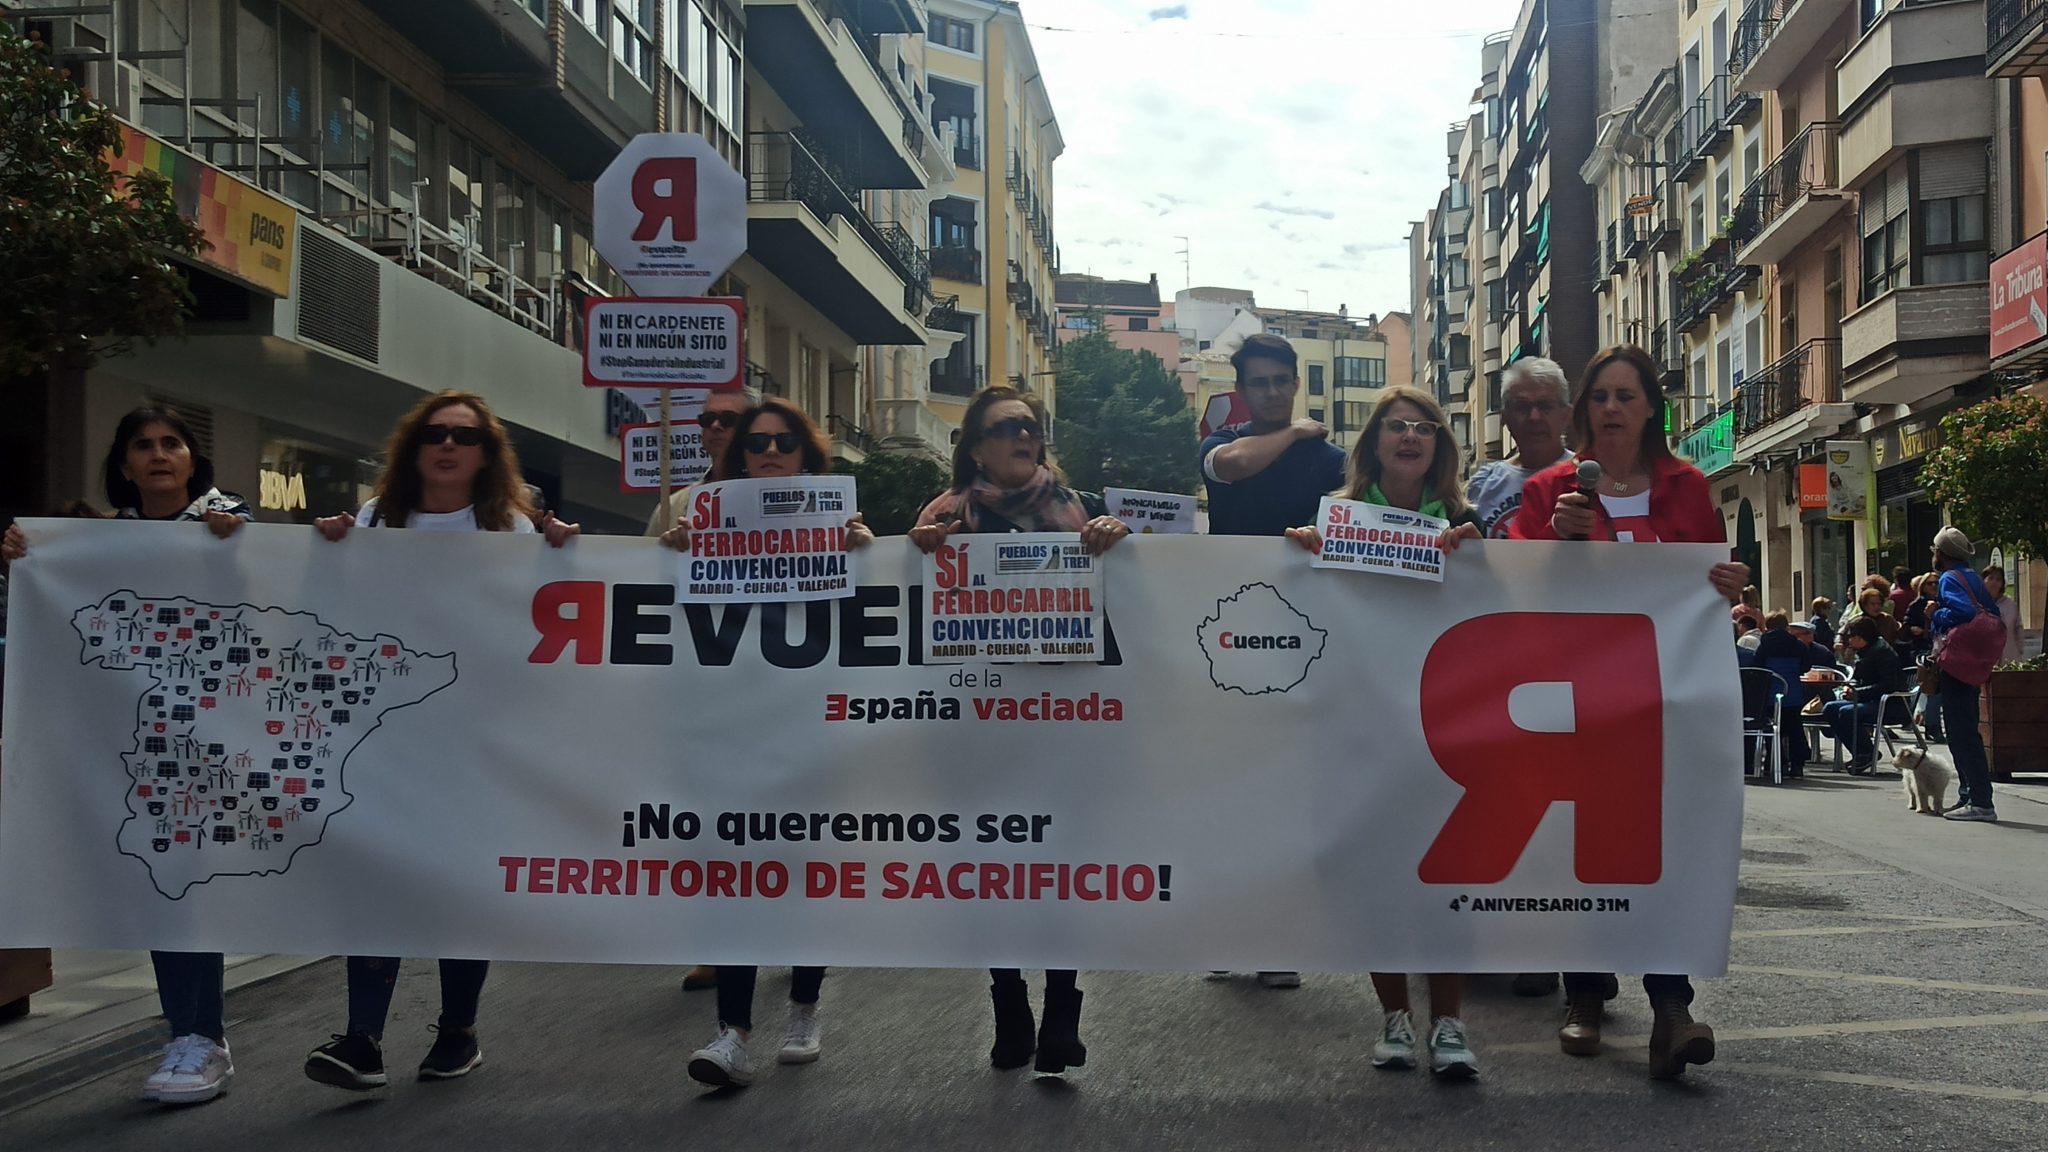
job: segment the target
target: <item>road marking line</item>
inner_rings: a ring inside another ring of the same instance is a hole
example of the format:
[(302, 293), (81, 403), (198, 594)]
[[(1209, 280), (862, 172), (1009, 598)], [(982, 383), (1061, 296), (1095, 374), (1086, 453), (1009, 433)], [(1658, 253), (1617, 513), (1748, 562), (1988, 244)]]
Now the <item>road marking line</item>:
[(1847, 1073), (1772, 1064), (1760, 1064), (1737, 1061), (1716, 1061), (1711, 1068), (1743, 1075), (1755, 1075), (1773, 1078), (1884, 1088), (1912, 1093), (1970, 1097), (1982, 1099), (2041, 1104), (2048, 1104), (2048, 1092), (1963, 1084), (1907, 1080), (1898, 1078), (1855, 1073)]
[(1898, 924), (1878, 926), (1846, 927), (1824, 927), (1738, 930), (1731, 932), (1731, 940), (1742, 939), (1855, 935), (2010, 927), (2036, 927), (2036, 925), (2019, 921), (1949, 921), (1937, 923)]
[(1867, 984), (2037, 997), (2048, 997), (2048, 988), (1998, 985), (1880, 974), (1868, 974), (1749, 965), (1729, 965), (1732, 973), (1767, 975)]
[[(1716, 1041), (1721, 1044), (1758, 1040), (1809, 1039), (1919, 1031), (1938, 1031), (2021, 1025), (2048, 1024), (2048, 1009), (2036, 1011), (1943, 1017), (1877, 1020), (1743, 1028), (1715, 1027)], [(1640, 1054), (1647, 1049), (1648, 1037), (1644, 1035), (1608, 1036), (1603, 1045), (1605, 1050)], [(1556, 1041), (1526, 1042), (1488, 1046), (1488, 1051), (1527, 1052), (1554, 1050)]]
[(1799, 865), (1769, 864), (1756, 864), (1744, 863), (1741, 870), (1744, 874), (1757, 875), (1796, 875), (1818, 877), (1841, 877), (1891, 874), (1881, 870), (1859, 869), (1835, 869), (1815, 868)]
[(1804, 915), (1825, 916), (1860, 919), (1871, 919), (1912, 923), (1961, 925), (1987, 922), (1964, 918), (1901, 914), (1891, 914), (1854, 910), (1832, 909), (1790, 909), (1771, 906), (1736, 904), (1737, 909), (1765, 912), (1797, 912)]

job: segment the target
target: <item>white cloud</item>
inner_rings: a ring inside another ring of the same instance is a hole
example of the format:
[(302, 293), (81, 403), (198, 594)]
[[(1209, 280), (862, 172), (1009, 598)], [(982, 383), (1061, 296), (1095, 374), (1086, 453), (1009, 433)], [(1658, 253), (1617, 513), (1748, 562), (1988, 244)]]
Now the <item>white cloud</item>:
[(1316, 308), (1382, 313), (1408, 307), (1407, 226), (1433, 204), (1444, 183), (1444, 132), (1469, 114), (1484, 35), (1513, 25), (1516, 0), (1442, 0), (1401, 10), (1399, 20), (1361, 16), (1356, 0), (1217, 0), (1161, 8), (1155, 0), (1023, 0), (1023, 12), (1068, 149), (1055, 166), (1055, 221), (1065, 269), (1139, 280), (1156, 271), (1166, 291), (1185, 286), (1178, 236), (1189, 236), (1193, 282), (1251, 289), (1272, 306), (1300, 306), (1303, 288)]

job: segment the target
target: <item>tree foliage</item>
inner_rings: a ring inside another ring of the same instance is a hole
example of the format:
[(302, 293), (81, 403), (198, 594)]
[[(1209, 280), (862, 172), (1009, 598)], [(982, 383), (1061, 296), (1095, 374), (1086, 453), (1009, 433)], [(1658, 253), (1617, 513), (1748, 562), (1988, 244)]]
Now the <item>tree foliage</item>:
[(0, 269), (0, 379), (40, 371), (60, 361), (86, 362), (179, 331), (193, 297), (169, 254), (193, 255), (206, 245), (199, 229), (178, 213), (169, 182), (153, 172), (118, 178), (108, 164), (121, 145), (120, 124), (106, 109), (90, 101), (68, 73), (53, 66), (46, 46), (0, 26)]
[(1977, 403), (1942, 418), (1943, 443), (1923, 463), (1918, 478), (1934, 500), (1946, 506), (1951, 520), (1979, 546), (1981, 556), (1986, 546), (2039, 560), (2048, 558), (2048, 402), (2032, 396), (2018, 395)]
[(2029, 396), (2013, 396), (1979, 403), (1951, 413), (1942, 420), (1943, 444), (1926, 457), (1919, 479), (1936, 501), (1946, 505), (1954, 522), (1977, 542), (2037, 559), (2048, 559), (2048, 402)]
[(1057, 379), (1057, 457), (1072, 486), (1098, 492), (1112, 486), (1192, 495), (1197, 481), (1197, 423), (1176, 375), (1153, 353), (1120, 348), (1100, 327), (1063, 345)]
[(859, 463), (842, 470), (855, 476), (859, 506), (865, 523), (878, 535), (901, 535), (907, 533), (925, 504), (950, 486), (950, 468), (925, 456), (894, 453), (872, 453)]

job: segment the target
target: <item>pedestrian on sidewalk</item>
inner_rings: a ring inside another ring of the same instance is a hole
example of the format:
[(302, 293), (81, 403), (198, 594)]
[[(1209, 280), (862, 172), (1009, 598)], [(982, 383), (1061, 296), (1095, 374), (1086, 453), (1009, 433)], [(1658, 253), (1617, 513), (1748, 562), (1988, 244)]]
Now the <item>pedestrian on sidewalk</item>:
[(2006, 577), (2004, 567), (1993, 565), (1984, 569), (1981, 574), (1987, 589), (1993, 598), (2006, 633), (2006, 637), (2000, 658), (2001, 663), (2018, 661), (2022, 659), (2022, 632), (2019, 606), (2006, 591)]
[[(1287, 339), (1266, 332), (1247, 336), (1231, 357), (1238, 391), (1252, 420), (1219, 429), (1200, 444), (1198, 458), (1209, 500), (1210, 535), (1282, 537), (1290, 528), (1314, 522), (1322, 497), (1345, 486), (1346, 453), (1329, 440), (1329, 429), (1320, 420), (1294, 417), (1299, 386), (1298, 355)], [(1273, 970), (1259, 972), (1260, 983), (1270, 989), (1298, 988), (1298, 972)]]
[[(213, 463), (195, 448), (196, 441), (187, 420), (169, 406), (149, 405), (130, 410), (119, 422), (103, 461), (103, 488), (117, 520), (204, 523), (215, 536), (226, 540), (253, 516), (244, 499), (213, 487)], [(145, 1080), (142, 1098), (172, 1105), (196, 1104), (214, 1099), (226, 1089), (234, 1073), (224, 1025), (224, 959), (221, 953), (151, 951), (161, 1008), (172, 1037), (155, 1071)], [(29, 541), (17, 523), (0, 538), (0, 558), (12, 566), (27, 554)]]
[[(1549, 517), (1526, 512), (1516, 518), (1514, 534), (1518, 539), (1611, 540), (1642, 542), (1726, 542), (1725, 525), (1700, 471), (1674, 455), (1664, 434), (1664, 398), (1655, 361), (1640, 348), (1617, 346), (1600, 352), (1588, 366), (1573, 407), (1572, 427), (1581, 458), (1598, 461), (1603, 472), (1594, 493), (1579, 492), (1575, 460), (1566, 460), (1530, 480), (1522, 504), (1528, 510), (1552, 509)], [(1694, 991), (1687, 975), (1647, 973), (1642, 980), (1655, 1016), (1649, 1048), (1650, 1076), (1663, 1081), (1681, 1076), (1687, 1065), (1711, 1062), (1715, 1049), (1713, 1029), (1690, 1016)], [(1566, 1054), (1598, 1055), (1604, 999), (1615, 978), (1606, 973), (1566, 973), (1567, 1011), (1558, 1039)], [(1749, 581), (1747, 565), (1725, 561), (1714, 564), (1706, 575), (1718, 592), (1733, 604)]]
[[(727, 441), (725, 457), (719, 462), (718, 473), (724, 479), (773, 478), (828, 474), (830, 442), (801, 409), (781, 398), (769, 398), (741, 413)], [(758, 975), (757, 965), (715, 965), (714, 982), (717, 989), (718, 1031), (710, 1043), (693, 1053), (686, 1070), (692, 1079), (715, 1088), (750, 1085), (755, 1074), (746, 1045), (753, 1029), (753, 1001)], [(822, 1050), (818, 1005), (825, 968), (799, 965), (792, 970), (784, 1039), (777, 1053), (780, 1064), (802, 1064), (817, 1061)], [(875, 539), (857, 512), (845, 524), (844, 546), (850, 551), (864, 546)], [(670, 547), (687, 552), (692, 531), (688, 519), (679, 519), (660, 539)]]
[[(1903, 661), (1908, 668), (1918, 669), (1931, 659), (1933, 649), (1932, 614), (1938, 603), (1939, 573), (1928, 572), (1911, 580), (1914, 597), (1907, 606), (1900, 620), (1898, 647)], [(1920, 724), (1927, 740), (1933, 743), (1945, 742), (1941, 708), (1940, 681), (1931, 674), (1923, 679), (1923, 690), (1915, 722)]]
[[(1443, 411), (1433, 396), (1416, 388), (1395, 385), (1382, 392), (1349, 456), (1347, 482), (1337, 495), (1345, 499), (1414, 512), (1449, 522), (1442, 544), (1452, 550), (1460, 540), (1483, 538), (1481, 518), (1466, 504), (1459, 482), (1459, 449)], [(1427, 976), (1431, 1022), (1428, 1042), (1431, 1073), (1444, 1080), (1467, 1080), (1477, 1077), (1478, 1067), (1462, 1017), (1463, 974), (1433, 972)], [(1373, 972), (1369, 976), (1383, 1012), (1382, 1029), (1370, 1052), (1373, 1067), (1403, 1071), (1417, 1066), (1418, 1058), (1407, 973)], [(1286, 533), (1312, 555), (1319, 554), (1324, 543), (1318, 527), (1311, 521)]]
[[(953, 535), (963, 533), (1076, 532), (1090, 553), (1102, 554), (1131, 532), (1127, 525), (1109, 515), (1100, 495), (1068, 488), (1046, 457), (1048, 415), (1040, 396), (997, 384), (979, 392), (966, 410), (953, 456), (952, 487), (924, 507), (909, 535), (921, 552), (932, 554)], [(990, 1053), (991, 1065), (1001, 1070), (1021, 1067), (1036, 1054), (1035, 1071), (1054, 1075), (1086, 1062), (1086, 1048), (1077, 1034), (1083, 999), (1074, 970), (1046, 969), (1042, 1018), (1036, 1034), (1027, 988), (1019, 968), (990, 969), (995, 1036)]]
[(1986, 648), (1983, 672), (1987, 676), (2003, 645), (2004, 624), (1992, 595), (1973, 567), (1974, 545), (1961, 531), (1949, 525), (1938, 532), (1934, 542), (1934, 562), (1939, 574), (1939, 603), (1932, 614), (1941, 684), (1942, 716), (1949, 751), (1959, 782), (1958, 805), (1943, 815), (1954, 821), (1997, 822), (1987, 757), (1979, 727), (1981, 679), (1974, 682), (1956, 673), (1962, 662), (1948, 658), (1947, 648), (1978, 643), (1976, 634), (1943, 640), (1987, 614), (1997, 627)]
[[(328, 541), (341, 542), (355, 526), (440, 532), (486, 531), (541, 535), (557, 549), (580, 533), (580, 527), (545, 514), (537, 528), (518, 460), (507, 431), (481, 396), (446, 390), (424, 400), (400, 420), (385, 447), (386, 465), (373, 497), (357, 512), (316, 519), (316, 528)], [(346, 1031), (308, 1054), (303, 1072), (314, 1081), (351, 1090), (366, 1090), (388, 1084), (381, 1044), (401, 961), (395, 957), (349, 956), (346, 961), (348, 1016)], [(487, 959), (440, 959), (442, 1006), (434, 1041), (416, 1073), (421, 1081), (463, 1077), (483, 1063), (475, 1027), (481, 992), (488, 973)]]

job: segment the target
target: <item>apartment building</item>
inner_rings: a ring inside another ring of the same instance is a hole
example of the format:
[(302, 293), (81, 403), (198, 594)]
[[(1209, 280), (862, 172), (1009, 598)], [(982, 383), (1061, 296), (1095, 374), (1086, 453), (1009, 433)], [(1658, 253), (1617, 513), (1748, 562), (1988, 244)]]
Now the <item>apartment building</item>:
[(1181, 361), (1181, 338), (1171, 314), (1173, 305), (1162, 301), (1156, 272), (1145, 281), (1111, 279), (1085, 274), (1059, 274), (1055, 277), (1054, 300), (1058, 322), (1057, 339), (1061, 345), (1099, 327), (1117, 346), (1130, 350), (1148, 352), (1159, 358), (1169, 371), (1176, 371)]
[(1010, 0), (931, 0), (925, 52), (933, 124), (951, 128), (957, 176), (947, 191), (929, 204), (928, 237), (936, 307), (932, 325), (958, 336), (943, 355), (932, 358), (922, 394), (900, 408), (899, 428), (915, 420), (917, 436), (947, 444), (974, 392), (986, 384), (1005, 383), (1043, 393), (1056, 412), (1052, 373), (1058, 338), (1053, 277), (1059, 264), (1053, 222), (1053, 166), (1065, 145), (1019, 6)]
[[(930, 188), (939, 170), (928, 122), (882, 74), (883, 47), (924, 33), (923, 6), (913, 0), (449, 0), (120, 0), (88, 5), (39, 1), (6, 6), (40, 33), (123, 120), (132, 144), (125, 159), (169, 174), (215, 244), (186, 271), (199, 304), (185, 336), (25, 390), (0, 447), (42, 461), (40, 472), (0, 496), (9, 509), (40, 512), (56, 499), (95, 492), (94, 461), (120, 412), (148, 398), (171, 401), (195, 417), (224, 486), (260, 499), (259, 519), (301, 522), (354, 505), (378, 471), (382, 439), (395, 417), (426, 393), (453, 386), (483, 393), (513, 428), (528, 478), (564, 516), (603, 530), (631, 531), (644, 521), (648, 499), (619, 491), (617, 427), (644, 415), (624, 394), (580, 388), (580, 301), (623, 288), (590, 247), (591, 182), (637, 132), (700, 131), (748, 178), (749, 252), (714, 289), (747, 300), (748, 379), (793, 399), (843, 435), (867, 405), (859, 352), (863, 345), (926, 346), (929, 303), (917, 233), (892, 230), (862, 210), (863, 193)], [(223, 221), (264, 225), (248, 235), (227, 235)]]

